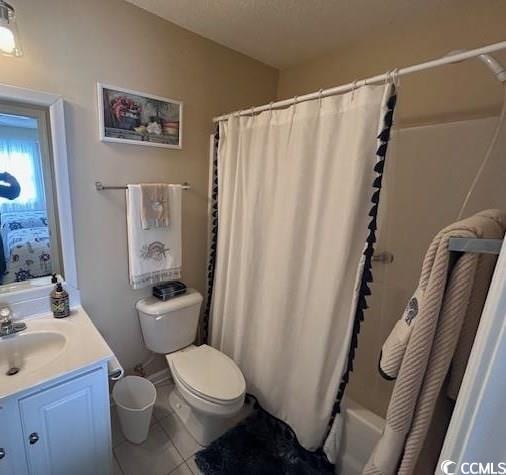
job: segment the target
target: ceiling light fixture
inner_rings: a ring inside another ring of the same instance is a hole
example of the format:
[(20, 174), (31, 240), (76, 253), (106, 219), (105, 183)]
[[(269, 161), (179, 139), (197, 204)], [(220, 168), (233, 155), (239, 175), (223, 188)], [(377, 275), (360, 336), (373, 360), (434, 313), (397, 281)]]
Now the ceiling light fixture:
[(20, 43), (16, 20), (15, 11), (11, 5), (3, 0), (0, 0), (0, 53), (9, 56), (22, 56), (23, 52)]

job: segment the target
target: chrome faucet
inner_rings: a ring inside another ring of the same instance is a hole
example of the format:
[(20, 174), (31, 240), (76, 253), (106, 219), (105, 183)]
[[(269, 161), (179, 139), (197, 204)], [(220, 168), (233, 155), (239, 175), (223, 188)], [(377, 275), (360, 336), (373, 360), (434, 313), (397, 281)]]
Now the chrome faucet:
[(12, 314), (10, 308), (7, 306), (3, 306), (5, 307), (0, 308), (0, 337), (11, 335), (22, 331), (26, 329), (27, 325), (23, 322), (12, 322)]

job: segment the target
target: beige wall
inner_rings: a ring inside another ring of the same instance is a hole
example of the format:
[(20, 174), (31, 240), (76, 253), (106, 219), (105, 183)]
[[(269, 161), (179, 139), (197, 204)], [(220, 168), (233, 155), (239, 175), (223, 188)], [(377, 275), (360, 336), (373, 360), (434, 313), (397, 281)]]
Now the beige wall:
[[(207, 206), (208, 143), (214, 115), (254, 104), (269, 102), (275, 97), (277, 77), (275, 70), (191, 33), (120, 0), (43, 0), (17, 0), (15, 4), (18, 15), (25, 56), (19, 59), (0, 57), (1, 82), (8, 84), (58, 93), (67, 100), (66, 112), (72, 200), (77, 250), (78, 274), (84, 306), (126, 367), (131, 367), (146, 356), (134, 307), (136, 300), (148, 294), (149, 290), (132, 291), (128, 284), (128, 275), (124, 193), (120, 191), (98, 192), (93, 188), (96, 179), (112, 185), (147, 181), (190, 182), (193, 190), (183, 195), (183, 281), (203, 292), (205, 286)], [(184, 142), (182, 152), (129, 145), (100, 143), (98, 139), (96, 80), (184, 101)]]
[[(377, 74), (439, 57), (457, 49), (469, 49), (495, 42), (506, 40), (506, 2), (502, 0), (462, 0), (462, 8), (443, 8), (444, 2), (437, 14), (426, 18), (419, 16), (390, 30), (372, 31), (361, 40), (312, 61), (281, 71), (278, 89), (278, 98), (285, 98), (373, 76)], [(478, 60), (474, 60), (408, 76), (401, 78), (401, 98), (397, 112), (398, 124), (406, 125), (483, 116), (497, 113), (501, 99), (501, 87), (491, 74)], [(495, 55), (506, 64), (506, 51)]]
[[(392, 265), (375, 264), (373, 295), (360, 338), (356, 364), (348, 395), (380, 415), (385, 414), (393, 383), (384, 381), (377, 373), (377, 360), (382, 343), (401, 314), (416, 285), (423, 256), (432, 236), (442, 227), (456, 219), (460, 205), (481, 161), (492, 132), (494, 118), (443, 125), (444, 122), (497, 115), (502, 101), (502, 87), (479, 61), (475, 60), (401, 78), (396, 122), (397, 126), (440, 124), (433, 127), (421, 127), (396, 130), (394, 135), (386, 173), (387, 180), (382, 199), (382, 228), (378, 238), (377, 249), (390, 251), (396, 256)], [(442, 9), (437, 16), (430, 19), (420, 17), (388, 31), (375, 31), (353, 44), (310, 62), (281, 71), (277, 98), (285, 98), (365, 78), (394, 68), (413, 64), (441, 56), (452, 50), (463, 48), (471, 48), (506, 39), (506, 1), (485, 0), (473, 2), (463, 1), (460, 9)], [(500, 151), (506, 149), (506, 127), (495, 156), (483, 177), (469, 208), (469, 212), (492, 206), (506, 208), (505, 168)], [(506, 65), (506, 52), (494, 55)]]

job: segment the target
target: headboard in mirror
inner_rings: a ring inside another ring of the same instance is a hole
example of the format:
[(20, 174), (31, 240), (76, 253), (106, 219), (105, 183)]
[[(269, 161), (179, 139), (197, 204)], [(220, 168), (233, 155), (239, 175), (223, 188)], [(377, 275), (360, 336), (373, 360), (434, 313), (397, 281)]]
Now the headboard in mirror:
[(66, 143), (63, 99), (58, 95), (24, 89), (7, 85), (0, 85), (0, 304), (9, 304), (15, 313), (22, 317), (37, 313), (49, 311), (49, 293), (52, 287), (50, 275), (54, 273), (60, 276), (71, 296), (71, 305), (79, 305), (79, 294), (77, 281)]

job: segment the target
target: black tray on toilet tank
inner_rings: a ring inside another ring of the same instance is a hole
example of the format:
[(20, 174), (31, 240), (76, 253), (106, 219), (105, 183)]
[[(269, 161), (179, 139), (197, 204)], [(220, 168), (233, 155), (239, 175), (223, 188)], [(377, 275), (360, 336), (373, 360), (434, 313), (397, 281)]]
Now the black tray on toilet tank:
[(186, 292), (187, 287), (183, 282), (177, 281), (170, 281), (168, 282), (163, 282), (153, 287), (152, 295), (160, 300), (165, 301), (183, 294)]

